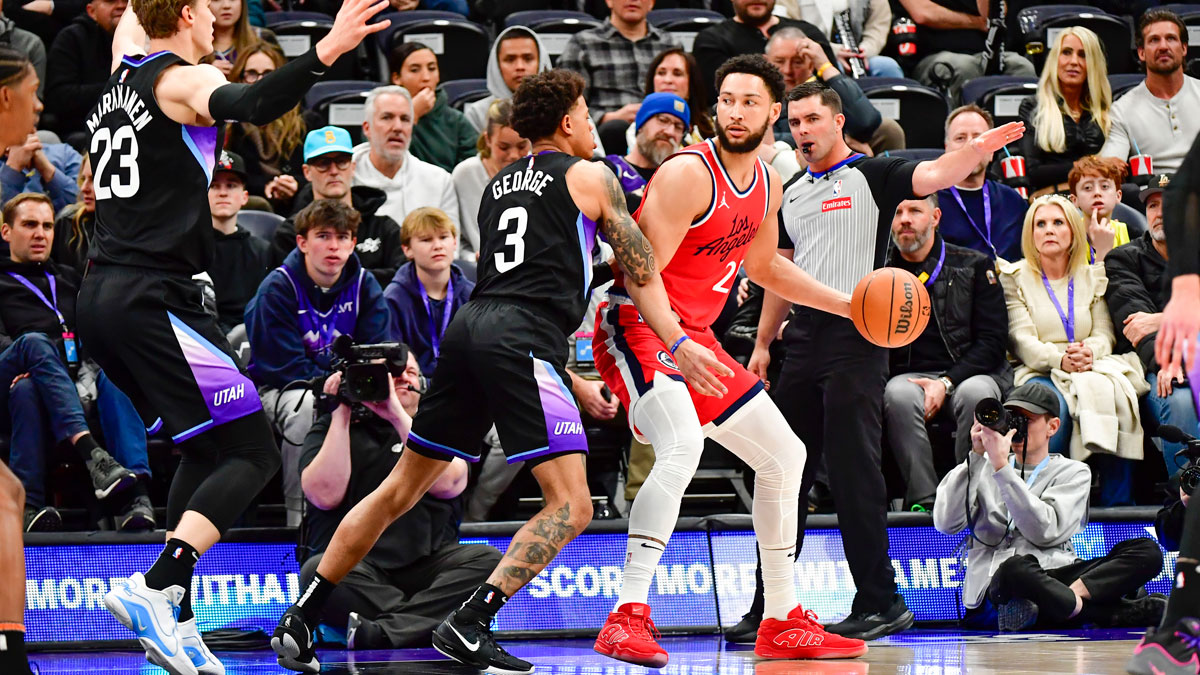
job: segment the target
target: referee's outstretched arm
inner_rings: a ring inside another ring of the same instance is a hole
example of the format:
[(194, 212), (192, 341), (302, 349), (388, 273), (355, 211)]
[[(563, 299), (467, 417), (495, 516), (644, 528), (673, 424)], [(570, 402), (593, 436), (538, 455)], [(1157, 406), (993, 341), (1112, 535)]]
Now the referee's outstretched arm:
[[(386, 29), (390, 22), (367, 23), (371, 18), (388, 6), (388, 0), (345, 0), (329, 33), (305, 54), (251, 85), (230, 83), (217, 67), (207, 64), (172, 67), (164, 71), (155, 88), (156, 102), (169, 118), (181, 124), (210, 126), (217, 121), (246, 121), (258, 125), (269, 123), (300, 103), (304, 95), (340, 56), (355, 49), (367, 35)], [(198, 60), (197, 47), (192, 34), (194, 26), (212, 22), (211, 11), (204, 0), (199, 0), (193, 5), (184, 6), (177, 20), (175, 33), (167, 35), (148, 35), (132, 8), (123, 14), (114, 35), (112, 72), (119, 68), (123, 57), (168, 50), (189, 61)]]
[(912, 184), (914, 196), (922, 197), (955, 185), (966, 179), (981, 161), (991, 161), (993, 154), (1024, 135), (1024, 122), (1017, 121), (989, 130), (957, 150), (946, 153), (937, 159), (921, 162), (913, 173)]

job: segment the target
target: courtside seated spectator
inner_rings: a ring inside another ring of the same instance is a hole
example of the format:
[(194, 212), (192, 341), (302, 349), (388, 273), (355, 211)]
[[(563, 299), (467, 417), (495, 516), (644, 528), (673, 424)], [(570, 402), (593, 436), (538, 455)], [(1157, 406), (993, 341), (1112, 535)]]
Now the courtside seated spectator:
[(1172, 11), (1154, 8), (1146, 11), (1140, 19), (1136, 35), (1138, 58), (1146, 64), (1146, 79), (1120, 97), (1113, 105), (1111, 127), (1105, 145), (1099, 154), (1126, 161), (1137, 155), (1150, 155), (1154, 171), (1173, 173), (1178, 170), (1200, 127), (1200, 81), (1185, 74), (1186, 57), (1188, 49), (1188, 30), (1182, 20)]
[[(694, 56), (680, 47), (673, 47), (660, 52), (652, 62), (646, 77), (643, 92), (645, 96), (655, 93), (674, 93), (688, 102), (691, 125), (684, 137), (683, 146), (693, 145), (716, 135), (715, 125), (709, 110), (708, 87), (704, 81)], [(635, 143), (635, 130), (631, 124), (626, 133), (627, 147)]]
[(271, 31), (250, 24), (244, 0), (211, 0), (210, 7), (214, 14), (213, 33), (213, 52), (202, 58), (200, 62), (214, 65), (232, 82), (238, 81), (234, 76), (234, 68), (241, 52), (263, 39), (275, 44), (276, 38)]
[(85, 117), (98, 100), (112, 71), (112, 43), (114, 30), (127, 5), (127, 0), (91, 0), (86, 7), (86, 14), (80, 15), (66, 27), (59, 32), (48, 52), (45, 88), (46, 96), (46, 114), (54, 116), (54, 129), (69, 143), (81, 146), (75, 139), (86, 139)]
[[(45, 499), (46, 475), (54, 446), (68, 440), (86, 464), (97, 499), (104, 499), (138, 485), (135, 499), (127, 503), (117, 524), (125, 529), (153, 528), (154, 518), (145, 490), (150, 473), (146, 457), (146, 428), (128, 398), (104, 378), (93, 364), (87, 362), (74, 336), (76, 296), (80, 280), (71, 269), (61, 269), (49, 261), (54, 231), (52, 206), (44, 195), (29, 193), (5, 202), (0, 234), (9, 245), (9, 257), (0, 261), (0, 349), (0, 382), (0, 409), (11, 434), (9, 465), (26, 489), (25, 530), (57, 530), (62, 526), (60, 514)], [(121, 459), (120, 463), (98, 445), (87, 427), (82, 398), (98, 404), (107, 442)]]
[(469, 300), (475, 284), (464, 276), (461, 269), (452, 263), (456, 257), (458, 234), (456, 227), (446, 214), (435, 208), (423, 207), (408, 214), (401, 228), (401, 241), (408, 261), (399, 269), (383, 292), (390, 314), (389, 339), (409, 345), (424, 377), (432, 377), (442, 339), (455, 312)]
[(660, 165), (680, 149), (683, 137), (690, 126), (690, 112), (686, 101), (673, 93), (655, 93), (644, 98), (635, 120), (635, 142), (626, 155), (609, 154), (601, 160), (612, 170), (625, 192), (627, 205), (631, 213), (636, 212), (647, 184)]
[[(374, 275), (381, 287), (389, 282), (392, 276), (405, 259), (400, 244), (400, 232), (398, 223), (381, 212), (388, 198), (382, 190), (364, 185), (352, 185), (357, 166), (353, 158), (350, 135), (340, 127), (328, 126), (310, 131), (305, 141), (303, 172), (311, 187), (303, 189), (297, 199), (298, 211), (312, 202), (327, 199), (338, 201), (355, 210), (360, 216), (355, 250), (360, 264)], [(280, 264), (296, 247), (296, 214), (277, 227), (273, 236), (273, 253), (275, 264)]]
[(246, 309), (245, 323), (252, 350), (248, 371), (259, 389), (265, 410), (281, 436), (282, 474), (289, 526), (299, 526), (303, 499), (298, 472), (299, 452), (313, 420), (313, 397), (306, 382), (329, 374), (333, 355), (330, 348), (336, 336), (347, 335), (359, 343), (377, 343), (387, 340), (388, 311), (378, 281), (363, 268), (354, 252), (360, 215), (344, 202), (326, 199), (314, 202), (296, 215), (296, 249), (267, 276)]
[(378, 213), (400, 223), (409, 212), (424, 206), (437, 207), (455, 218), (457, 202), (452, 179), (448, 172), (413, 156), (409, 149), (415, 123), (412, 97), (405, 88), (394, 85), (376, 87), (367, 95), (364, 105), (364, 134), (368, 140), (353, 149), (354, 171), (352, 183), (382, 189), (388, 198)]
[(600, 139), (606, 152), (623, 154), (626, 144), (624, 137), (626, 129), (634, 121), (643, 96), (639, 86), (646, 76), (655, 57), (663, 50), (680, 46), (675, 37), (649, 23), (646, 16), (653, 2), (610, 3), (611, 13), (602, 26), (577, 32), (571, 37), (558, 60), (557, 67), (581, 73), (587, 82), (586, 96), (589, 112), (598, 130)]
[(64, 143), (44, 143), (36, 133), (31, 133), (23, 145), (9, 147), (0, 170), (0, 202), (5, 202), (21, 193), (42, 193), (49, 197), (55, 211), (60, 211), (76, 201), (78, 194), (77, 180), (82, 157), (72, 146)]
[(91, 165), (89, 156), (85, 154), (81, 160), (77, 181), (77, 201), (58, 212), (55, 224), (55, 233), (51, 253), (51, 259), (60, 266), (72, 268), (82, 277), (86, 273), (89, 244), (95, 228), (95, 197)]
[(1100, 477), (1099, 506), (1131, 505), (1131, 473), (1133, 460), (1143, 459), (1143, 435), (1137, 398), (1148, 391), (1140, 362), (1134, 354), (1114, 354), (1113, 326), (1104, 297), (1108, 282), (1103, 265), (1090, 265), (1085, 225), (1081, 212), (1058, 194), (1037, 198), (1027, 211), (1022, 234), (1023, 261), (998, 263), (1009, 316), (1010, 350), (1019, 361), (1014, 380), (1019, 385), (1033, 380), (1052, 388), (1058, 395), (1062, 427), (1049, 443), (1051, 452), (1089, 461)]
[(998, 397), (1012, 386), (1013, 371), (1006, 359), (1008, 328), (1004, 297), (994, 271), (994, 264), (982, 253), (946, 243), (937, 231), (941, 214), (936, 193), (924, 199), (902, 201), (896, 211), (891, 232), (893, 243), (888, 264), (916, 274), (929, 289), (933, 318), (920, 337), (907, 347), (889, 350), (889, 380), (884, 393), (884, 414), (890, 446), (906, 482), (906, 506), (920, 505), (928, 510), (938, 486), (927, 423), (940, 414), (952, 414), (956, 427), (955, 457), (962, 462), (970, 450), (970, 432), (979, 400)]
[(458, 203), (458, 221), (461, 227), (459, 245), (459, 256), (474, 263), (480, 247), (480, 235), (478, 221), (478, 212), (486, 186), (498, 172), (520, 158), (530, 154), (531, 144), (512, 128), (512, 105), (509, 99), (495, 99), (487, 111), (486, 127), (477, 142), (477, 154), (456, 166), (451, 174)]
[(439, 88), (440, 73), (437, 55), (427, 46), (419, 42), (405, 42), (395, 46), (389, 56), (390, 77), (392, 84), (404, 87), (411, 95), (416, 120), (409, 149), (413, 155), (448, 172), (460, 162), (474, 155), (478, 133), (462, 113), (449, 105), (446, 91)]
[(966, 577), (963, 584), (964, 624), (971, 628), (1015, 631), (1030, 628), (1060, 628), (1092, 623), (1104, 626), (1143, 626), (1157, 623), (1166, 604), (1160, 595), (1129, 599), (1161, 572), (1163, 559), (1156, 542), (1143, 536), (1118, 543), (1107, 555), (1089, 560), (1078, 560), (1070, 539), (1086, 526), (1091, 475), (1088, 465), (1050, 452), (1048, 443), (1060, 424), (1055, 393), (1036, 383), (1028, 383), (1014, 390), (1003, 403), (1009, 411), (1028, 420), (1025, 438), (1009, 438), (977, 423), (971, 429), (971, 453), (940, 483), (933, 515), (936, 529), (952, 536), (969, 529)]
[[(948, 242), (979, 251), (993, 259), (1018, 260), (1022, 257), (1021, 234), (1027, 202), (1014, 188), (986, 176), (991, 158), (979, 164), (965, 180), (953, 187), (939, 191), (938, 198), (942, 213), (938, 231)], [(991, 114), (973, 103), (952, 110), (945, 123), (945, 150), (949, 152), (962, 147), (994, 127)]]
[[(465, 460), (454, 458), (445, 472), (411, 510), (389, 525), (363, 560), (339, 583), (322, 610), (321, 621), (346, 632), (348, 649), (387, 649), (430, 646), (432, 632), (448, 612), (461, 605), (478, 585), (486, 580), (502, 556), (499, 551), (485, 544), (460, 544), (458, 528), (468, 472)], [(316, 420), (306, 438), (300, 460), (302, 486), (309, 505), (305, 515), (307, 540), (302, 544), (314, 554), (302, 564), (301, 583), (309, 583), (339, 523), (351, 508), (377, 488), (392, 469), (402, 451), (419, 404), (420, 374), (415, 358), (410, 352), (402, 363), (387, 365), (395, 378), (389, 401), (362, 404), (366, 411), (356, 416), (345, 403)], [(338, 373), (325, 382), (325, 393), (333, 395), (341, 381)]]
[(213, 258), (208, 270), (216, 297), (217, 321), (220, 328), (227, 336), (244, 323), (245, 308), (258, 289), (271, 267), (270, 244), (237, 225), (237, 215), (250, 199), (246, 187), (246, 169), (241, 157), (232, 152), (222, 151), (214, 168), (213, 178), (208, 191), (208, 198), (214, 231), (215, 242)]
[(1071, 26), (1063, 29), (1050, 51), (1040, 77), (1036, 96), (1023, 99), (1018, 113), (1027, 128), (1021, 143), (1021, 153), (1026, 159), (1026, 173), (1034, 197), (1068, 191), (1067, 179), (1073, 163), (1084, 156), (1097, 154), (1103, 146), (1112, 123), (1112, 97), (1103, 48), (1095, 32), (1080, 26)]
[(1068, 175), (1068, 184), (1071, 200), (1082, 212), (1087, 227), (1088, 241), (1091, 247), (1089, 263), (1102, 263), (1110, 251), (1119, 246), (1129, 243), (1131, 238), (1128, 224), (1112, 218), (1114, 207), (1121, 202), (1122, 194), (1121, 187), (1126, 175), (1124, 162), (1115, 158), (1090, 155), (1079, 159), (1073, 165)]
[[(1168, 424), (1178, 427), (1190, 435), (1200, 437), (1200, 427), (1192, 400), (1192, 387), (1197, 384), (1186, 381), (1183, 373), (1160, 368), (1155, 358), (1155, 346), (1162, 312), (1170, 296), (1170, 280), (1166, 271), (1168, 256), (1162, 205), (1164, 188), (1170, 183), (1171, 175), (1158, 173), (1138, 195), (1146, 206), (1148, 232), (1128, 245), (1115, 250), (1103, 260), (1109, 282), (1106, 299), (1114, 326), (1118, 328), (1115, 351), (1120, 354), (1135, 351), (1142, 364), (1150, 388), (1147, 401), (1149, 411), (1160, 424)], [(1184, 458), (1175, 458), (1184, 445), (1155, 438), (1154, 441), (1162, 453), (1168, 475), (1174, 477), (1179, 471)]]
[(499, 33), (490, 53), (486, 73), (487, 84), (490, 96), (465, 104), (463, 113), (476, 132), (484, 132), (488, 122), (488, 112), (497, 100), (509, 100), (523, 79), (552, 68), (549, 55), (535, 32), (525, 26), (510, 26)]
[[(988, 28), (988, 10), (991, 3), (1001, 0), (984, 0), (980, 2), (956, 0), (899, 0), (900, 5), (917, 25), (917, 48), (920, 59), (912, 75), (916, 79), (928, 85), (947, 89), (951, 102), (958, 102), (963, 84), (967, 81), (985, 75), (983, 55)], [(1031, 62), (1017, 53), (1005, 51), (1003, 75), (1030, 77), (1038, 75)]]

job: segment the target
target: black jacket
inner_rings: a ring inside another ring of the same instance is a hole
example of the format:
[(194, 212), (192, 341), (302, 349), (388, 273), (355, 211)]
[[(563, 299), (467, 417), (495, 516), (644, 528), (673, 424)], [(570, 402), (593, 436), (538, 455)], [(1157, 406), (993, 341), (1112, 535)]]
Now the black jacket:
[(96, 104), (110, 75), (112, 56), (111, 48), (113, 36), (106, 32), (93, 20), (85, 14), (78, 17), (58, 34), (49, 51), (47, 59), (46, 108), (56, 119), (56, 131), (64, 135), (85, 130), (84, 122), (87, 114)]
[(31, 291), (13, 277), (12, 273), (19, 274), (39, 289), (48, 300), (52, 300), (49, 282), (45, 273), (50, 273), (55, 279), (58, 310), (63, 314), (69, 329), (75, 330), (76, 300), (80, 279), (73, 269), (57, 266), (54, 262), (40, 263), (18, 263), (4, 257), (0, 262), (0, 350), (8, 348), (16, 338), (27, 333), (40, 332), (48, 336), (57, 344), (62, 343), (62, 329), (54, 312), (48, 307)]
[(1086, 155), (1098, 154), (1105, 142), (1105, 134), (1088, 111), (1084, 111), (1078, 123), (1068, 115), (1063, 116), (1065, 139), (1064, 153), (1056, 153), (1044, 150), (1036, 142), (1037, 133), (1033, 120), (1037, 105), (1036, 95), (1025, 99), (1020, 105), (1019, 116), (1025, 124), (1025, 134), (1021, 141), (1021, 147), (1027, 163), (1027, 173), (1032, 190), (1067, 182), (1069, 173), (1075, 161)]
[(236, 326), (243, 323), (245, 308), (272, 267), (271, 244), (240, 227), (232, 235), (214, 231), (215, 241), (214, 256), (208, 271), (212, 280), (217, 303), (218, 323), (222, 331), (227, 334)]
[(1140, 342), (1136, 350), (1123, 333), (1124, 322), (1127, 317), (1136, 312), (1155, 313), (1162, 312), (1170, 296), (1170, 285), (1166, 272), (1167, 262), (1154, 247), (1151, 235), (1147, 233), (1125, 245), (1113, 249), (1105, 258), (1104, 263), (1108, 281), (1105, 299), (1113, 322), (1116, 335), (1115, 353), (1137, 352), (1147, 374), (1158, 372), (1155, 351), (1156, 334), (1149, 335)]
[[(406, 260), (401, 247), (400, 226), (388, 216), (375, 214), (388, 198), (381, 189), (365, 186), (354, 186), (351, 190), (352, 204), (362, 217), (357, 234), (356, 252), (362, 266), (370, 271), (382, 287), (386, 287), (398, 269)], [(276, 229), (272, 242), (273, 266), (281, 265), (288, 254), (296, 248), (295, 215), (314, 200), (310, 183), (304, 186), (296, 197), (295, 212)]]
[[(845, 116), (844, 133), (862, 143), (868, 143), (882, 123), (882, 116), (870, 101), (855, 80), (839, 73), (824, 83), (836, 91), (841, 99)], [(790, 130), (785, 107), (773, 128), (776, 140), (783, 140), (795, 148), (795, 142)]]
[[(973, 250), (946, 243), (946, 256), (943, 268), (929, 290), (933, 314), (926, 330), (940, 330), (946, 348), (953, 360), (942, 373), (957, 385), (972, 376), (986, 374), (991, 375), (1004, 393), (1013, 386), (1013, 371), (1006, 358), (1008, 335), (1008, 316), (1004, 295), (992, 263), (987, 256)], [(890, 368), (893, 375), (905, 372), (911, 355), (911, 347), (904, 347), (890, 351)], [(931, 253), (922, 265), (922, 270), (930, 276), (936, 268), (943, 239), (937, 233)], [(897, 266), (902, 259), (897, 248), (891, 247), (888, 265)]]
[[(763, 54), (768, 40), (758, 28), (729, 19), (700, 31), (696, 36), (692, 51), (698, 63), (703, 80), (707, 85), (710, 105), (716, 103), (715, 74), (719, 67), (731, 57), (743, 54)], [(798, 28), (808, 37), (822, 46), (831, 62), (836, 66), (837, 61), (827, 38), (820, 29), (807, 22), (781, 17), (779, 23), (768, 30), (772, 34), (781, 28), (788, 27)]]

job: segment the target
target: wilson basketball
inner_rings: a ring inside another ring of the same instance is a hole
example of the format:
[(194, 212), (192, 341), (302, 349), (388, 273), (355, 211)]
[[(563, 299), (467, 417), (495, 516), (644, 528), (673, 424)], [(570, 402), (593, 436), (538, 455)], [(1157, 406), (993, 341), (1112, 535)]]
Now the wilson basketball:
[(923, 284), (911, 273), (901, 269), (888, 267), (875, 270), (860, 281), (853, 292), (851, 302), (851, 318), (856, 328), (865, 339), (878, 346), (896, 348), (910, 344), (922, 333), (928, 322), (931, 309), (929, 296)]

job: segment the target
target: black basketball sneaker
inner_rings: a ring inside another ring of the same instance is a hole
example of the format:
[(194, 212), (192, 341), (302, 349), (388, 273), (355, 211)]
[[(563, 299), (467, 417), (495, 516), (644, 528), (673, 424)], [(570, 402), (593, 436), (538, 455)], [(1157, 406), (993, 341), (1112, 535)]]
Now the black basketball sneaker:
[(457, 619), (458, 609), (435, 629), (432, 638), (434, 648), (451, 659), (496, 675), (528, 675), (534, 671), (533, 664), (515, 657), (508, 653), (496, 643), (489, 626), (477, 621), (462, 622)]
[(277, 661), (280, 666), (295, 671), (307, 673), (319, 673), (320, 667), (313, 645), (313, 633), (306, 623), (301, 609), (294, 605), (287, 610), (278, 623), (270, 642), (272, 648), (277, 655)]

